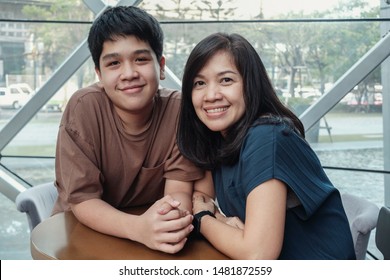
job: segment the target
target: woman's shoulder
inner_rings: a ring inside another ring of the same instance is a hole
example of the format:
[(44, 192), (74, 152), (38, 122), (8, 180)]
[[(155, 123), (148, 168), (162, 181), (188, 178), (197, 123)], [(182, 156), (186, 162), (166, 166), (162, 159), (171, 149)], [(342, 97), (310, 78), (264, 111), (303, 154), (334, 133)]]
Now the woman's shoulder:
[(291, 121), (280, 118), (261, 118), (249, 129), (244, 141), (243, 150), (247, 151), (260, 150), (267, 154), (274, 153), (280, 154), (287, 150), (299, 150), (305, 153), (311, 153), (311, 149), (309, 145), (294, 126)]
[(294, 126), (292, 121), (290, 119), (276, 116), (264, 116), (259, 118), (255, 121), (250, 129), (249, 128), (248, 135), (250, 137), (258, 137), (262, 138), (267, 135), (271, 135), (275, 138), (279, 138), (283, 136), (288, 136), (294, 134), (298, 134)]

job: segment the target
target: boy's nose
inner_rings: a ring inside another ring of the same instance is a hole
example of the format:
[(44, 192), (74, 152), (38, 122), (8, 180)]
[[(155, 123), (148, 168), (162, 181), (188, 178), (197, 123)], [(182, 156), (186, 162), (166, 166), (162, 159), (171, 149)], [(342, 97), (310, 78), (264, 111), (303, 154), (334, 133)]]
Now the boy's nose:
[(137, 70), (134, 66), (127, 64), (128, 65), (124, 65), (122, 73), (122, 77), (123, 79), (127, 79), (137, 77), (139, 76), (139, 74)]

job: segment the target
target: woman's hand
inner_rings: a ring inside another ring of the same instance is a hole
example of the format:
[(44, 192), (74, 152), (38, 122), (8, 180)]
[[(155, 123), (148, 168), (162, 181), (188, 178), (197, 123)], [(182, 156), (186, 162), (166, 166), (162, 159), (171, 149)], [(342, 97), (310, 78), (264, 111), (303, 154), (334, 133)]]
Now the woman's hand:
[(214, 200), (206, 195), (200, 192), (195, 191), (193, 195), (193, 214), (200, 213), (198, 212), (205, 211), (209, 211), (215, 214), (217, 219), (230, 226), (243, 230), (244, 228), (244, 223), (237, 217), (227, 217), (220, 213), (220, 212), (215, 204)]
[(217, 210), (216, 217), (217, 219), (223, 222), (228, 225), (241, 230), (244, 230), (244, 223), (237, 217), (227, 217), (223, 215), (218, 211)]
[(192, 198), (193, 206), (193, 214), (196, 214), (202, 211), (209, 211), (213, 213), (214, 215), (216, 208), (216, 207), (213, 199), (204, 194), (200, 192), (197, 192), (195, 191)]

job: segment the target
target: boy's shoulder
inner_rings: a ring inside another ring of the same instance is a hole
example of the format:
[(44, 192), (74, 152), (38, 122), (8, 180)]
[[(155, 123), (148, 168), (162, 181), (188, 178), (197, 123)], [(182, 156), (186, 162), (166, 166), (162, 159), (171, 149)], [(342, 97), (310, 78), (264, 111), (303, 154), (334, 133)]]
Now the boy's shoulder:
[(181, 91), (173, 89), (165, 88), (160, 88), (159, 91), (159, 95), (161, 98), (176, 99), (181, 99)]
[(107, 95), (106, 95), (103, 87), (99, 83), (95, 83), (88, 86), (79, 89), (72, 94), (68, 101), (64, 114), (68, 113), (72, 115), (84, 114), (86, 112), (98, 111), (103, 108), (108, 107), (109, 101)]
[(101, 93), (104, 94), (104, 87), (98, 82), (82, 88), (81, 88), (75, 92), (73, 96), (78, 97), (76, 98), (81, 98), (92, 93), (97, 93), (97, 94)]
[[(71, 107), (79, 105), (80, 103), (84, 103), (85, 105), (92, 102), (93, 103), (97, 102), (98, 103), (106, 103), (108, 98), (106, 94), (105, 93), (103, 86), (98, 82), (79, 89), (73, 93), (69, 100), (68, 105)], [(88, 102), (81, 102), (83, 101), (87, 101), (88, 99)]]

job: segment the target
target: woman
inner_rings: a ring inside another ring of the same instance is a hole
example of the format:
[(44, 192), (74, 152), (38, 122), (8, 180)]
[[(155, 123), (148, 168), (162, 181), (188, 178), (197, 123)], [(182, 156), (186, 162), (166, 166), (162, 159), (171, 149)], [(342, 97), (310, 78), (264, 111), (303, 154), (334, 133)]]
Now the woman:
[[(178, 135), (178, 144), (182, 154), (198, 165), (210, 171), (205, 178), (196, 183), (193, 204), (194, 219), (197, 223), (197, 230), (219, 250), (233, 259), (355, 259), (355, 255), (351, 233), (338, 190), (334, 187), (326, 175), (317, 157), (304, 138), (304, 127), (298, 118), (279, 101), (259, 55), (246, 39), (236, 34), (229, 35), (221, 33), (215, 33), (202, 40), (194, 49), (188, 59), (184, 72), (182, 90), (182, 107)], [(204, 195), (214, 186), (220, 209), (228, 217), (238, 217), (244, 224), (235, 223), (219, 214), (211, 199)]]

